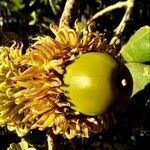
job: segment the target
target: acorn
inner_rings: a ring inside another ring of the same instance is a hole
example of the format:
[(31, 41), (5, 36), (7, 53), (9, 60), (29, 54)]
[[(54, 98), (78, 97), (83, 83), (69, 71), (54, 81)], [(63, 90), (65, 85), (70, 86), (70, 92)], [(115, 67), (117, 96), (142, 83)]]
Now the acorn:
[(83, 54), (76, 58), (75, 61), (66, 67), (66, 72), (63, 79), (64, 81), (65, 86), (63, 88), (65, 92), (65, 94), (67, 98), (72, 104), (71, 108), (82, 113), (86, 115), (94, 116), (103, 114), (107, 112), (113, 106), (117, 103), (124, 102), (128, 100), (131, 95), (133, 86), (133, 82), (132, 77), (129, 71), (125, 65), (110, 55), (105, 53), (92, 52), (90, 53)]
[(115, 47), (108, 45), (104, 35), (93, 32), (89, 27), (81, 30), (77, 23), (73, 29), (67, 26), (60, 28), (55, 24), (51, 24), (50, 27), (51, 31), (55, 34), (55, 39), (49, 36), (39, 37), (35, 38), (36, 42), (30, 44), (25, 53), (21, 54), (24, 47), (22, 43), (13, 42), (11, 47), (4, 46), (0, 47), (0, 72), (1, 76), (0, 85), (0, 126), (6, 126), (11, 131), (15, 131), (19, 136), (23, 136), (34, 129), (42, 131), (49, 129), (55, 134), (60, 134), (69, 139), (76, 137), (89, 137), (91, 133), (95, 133), (102, 132), (110, 126), (116, 123), (116, 112), (129, 97), (131, 95), (132, 87), (132, 78), (127, 68), (115, 58), (117, 53)]

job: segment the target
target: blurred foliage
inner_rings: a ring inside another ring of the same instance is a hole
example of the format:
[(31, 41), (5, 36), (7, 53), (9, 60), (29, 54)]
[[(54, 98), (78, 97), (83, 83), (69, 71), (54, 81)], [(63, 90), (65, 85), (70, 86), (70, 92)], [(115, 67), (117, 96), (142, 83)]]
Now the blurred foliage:
[[(12, 31), (16, 32), (22, 36), (36, 35), (41, 34), (50, 34), (49, 28), (49, 24), (53, 22), (58, 23), (62, 13), (66, 1), (64, 0), (3, 0), (1, 3), (1, 7), (5, 7), (8, 11), (9, 9), (10, 20), (8, 24), (9, 28), (5, 28), (6, 24), (4, 27), (4, 31)], [(148, 17), (149, 13), (149, 9), (148, 0), (136, 0), (135, 2), (135, 6), (132, 12), (131, 19), (128, 23), (122, 38), (123, 42), (126, 42), (128, 39), (134, 32), (135, 31), (142, 26), (147, 25), (149, 24)], [(117, 0), (88, 0), (90, 1), (85, 0), (79, 1), (81, 0), (76, 0), (78, 10), (73, 14), (75, 20), (77, 18), (83, 22), (85, 22), (93, 15), (105, 7), (115, 3), (119, 1)], [(95, 29), (101, 32), (106, 32), (106, 36), (109, 40), (111, 38), (113, 34), (113, 30), (116, 28), (122, 17), (124, 13), (124, 9), (119, 9), (105, 15), (101, 17), (96, 20)], [(3, 19), (8, 19), (5, 15)]]
[[(76, 138), (70, 141), (65, 139), (60, 136), (56, 136), (55, 138), (58, 144), (57, 147), (58, 149), (73, 150), (71, 149), (80, 150), (93, 150), (91, 149), (100, 150), (141, 150), (145, 148), (149, 149), (150, 145), (149, 138), (150, 140), (150, 84), (146, 84), (148, 85), (143, 85), (143, 89), (140, 89), (140, 91), (132, 97), (128, 107), (123, 110), (124, 111), (116, 113), (117, 117), (118, 123), (114, 126), (108, 130), (101, 133), (91, 135), (90, 139), (80, 139)], [(49, 24), (53, 22), (58, 23), (62, 13), (66, 0), (2, 0), (0, 2), (0, 17), (3, 17), (3, 24), (0, 28), (0, 44), (11, 44), (8, 40), (9, 38), (22, 41), (28, 47), (28, 37), (47, 34), (51, 34), (49, 28)], [(132, 12), (130, 21), (128, 22), (121, 38), (122, 44), (126, 43), (134, 32), (141, 27), (150, 24), (149, 19), (150, 9), (148, 0), (135, 0), (135, 5)], [(74, 19), (78, 19), (85, 23), (93, 15), (105, 7), (118, 2), (118, 0), (83, 0), (81, 1), (77, 0), (77, 10), (74, 15)], [(113, 35), (113, 31), (117, 26), (121, 20), (124, 13), (124, 9), (118, 9), (103, 16), (97, 19), (95, 25), (95, 30), (101, 32), (105, 32), (106, 37), (109, 41)], [(17, 143), (21, 142), (19, 138), (12, 132), (8, 132), (5, 128), (1, 128), (0, 135), (0, 150), (6, 150), (10, 143)], [(45, 135), (45, 131), (41, 132), (35, 130), (31, 132), (25, 137), (26, 141), (35, 146), (36, 145), (37, 150), (43, 149), (46, 150), (47, 147), (43, 148), (43, 143), (39, 143), (39, 141), (46, 141)]]

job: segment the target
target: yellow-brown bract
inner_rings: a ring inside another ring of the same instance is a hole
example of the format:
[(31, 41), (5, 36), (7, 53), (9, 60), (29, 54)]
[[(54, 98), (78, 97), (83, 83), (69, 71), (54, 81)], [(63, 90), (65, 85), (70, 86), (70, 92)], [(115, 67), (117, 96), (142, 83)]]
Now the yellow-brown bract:
[(90, 27), (81, 31), (77, 23), (75, 23), (75, 27), (73, 30), (67, 26), (60, 28), (55, 24), (51, 24), (50, 27), (51, 31), (55, 34), (55, 39), (49, 36), (39, 37), (36, 38), (36, 42), (31, 44), (26, 50), (26, 54), (22, 54), (23, 44), (17, 43), (15, 42), (11, 47), (3, 46), (0, 47), (0, 126), (7, 126), (11, 130), (15, 130), (19, 136), (23, 136), (29, 131), (33, 129), (44, 130), (50, 128), (54, 134), (61, 134), (69, 139), (76, 137), (89, 137), (90, 133), (94, 132), (95, 133), (100, 132), (116, 122), (114, 112), (118, 107), (118, 102), (113, 108), (113, 110), (102, 115), (94, 116), (87, 116), (75, 111), (71, 109), (71, 103), (67, 99), (63, 99), (61, 96), (63, 92), (60, 87), (63, 86), (63, 82), (62, 78), (67, 64), (73, 62), (80, 55), (91, 52), (98, 52), (100, 53), (105, 52), (110, 53), (113, 57), (117, 53), (114, 47), (108, 45), (106, 40), (103, 35), (91, 31)]
[(72, 63), (66, 67), (66, 73), (64, 76), (64, 80), (65, 86), (62, 88), (64, 89), (66, 93), (65, 94), (70, 102), (72, 103), (72, 108), (84, 114), (93, 116), (103, 114), (117, 101), (119, 102), (119, 101), (121, 97), (121, 101), (125, 101), (130, 97), (132, 90), (132, 78), (130, 73), (126, 67), (110, 55), (104, 53), (90, 52), (92, 53), (87, 53), (82, 55), (78, 58)]

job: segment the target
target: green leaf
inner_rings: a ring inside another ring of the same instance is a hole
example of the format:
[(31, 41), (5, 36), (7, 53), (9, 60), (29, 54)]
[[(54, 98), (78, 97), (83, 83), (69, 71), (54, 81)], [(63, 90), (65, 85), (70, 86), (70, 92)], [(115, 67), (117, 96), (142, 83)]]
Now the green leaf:
[(149, 62), (150, 60), (150, 28), (149, 26), (145, 26), (141, 28), (137, 31), (136, 32), (122, 48), (121, 50), (121, 54), (125, 60), (125, 61), (130, 62), (139, 62), (137, 63), (144, 62)]
[(134, 83), (133, 87), (133, 91), (132, 95), (133, 95), (140, 91), (141, 90), (143, 90), (146, 85), (150, 83), (150, 65), (147, 65), (139, 63), (127, 63), (126, 65), (130, 71), (132, 75), (133, 79), (133, 83)]

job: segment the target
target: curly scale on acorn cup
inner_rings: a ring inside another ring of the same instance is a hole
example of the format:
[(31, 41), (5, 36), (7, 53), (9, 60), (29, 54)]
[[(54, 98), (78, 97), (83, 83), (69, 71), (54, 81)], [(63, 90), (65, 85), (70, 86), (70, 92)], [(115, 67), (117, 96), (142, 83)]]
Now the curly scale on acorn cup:
[(29, 46), (24, 55), (22, 52), (23, 44), (17, 43), (15, 41), (11, 47), (1, 46), (0, 49), (0, 126), (7, 126), (9, 130), (15, 130), (19, 136), (23, 136), (30, 130), (35, 129), (44, 130), (48, 128), (51, 128), (54, 134), (61, 134), (70, 139), (76, 137), (89, 137), (90, 133), (94, 132), (95, 133), (103, 131), (116, 122), (114, 112), (118, 110), (123, 104), (129, 100), (132, 90), (132, 78), (130, 73), (123, 63), (116, 59), (116, 51), (114, 46), (109, 46), (103, 34), (94, 33), (91, 30), (89, 25), (88, 29), (81, 30), (76, 22), (74, 30), (66, 26), (60, 29), (56, 24), (51, 24), (50, 27), (51, 31), (55, 34), (55, 39), (48, 36), (36, 37), (36, 42)]

